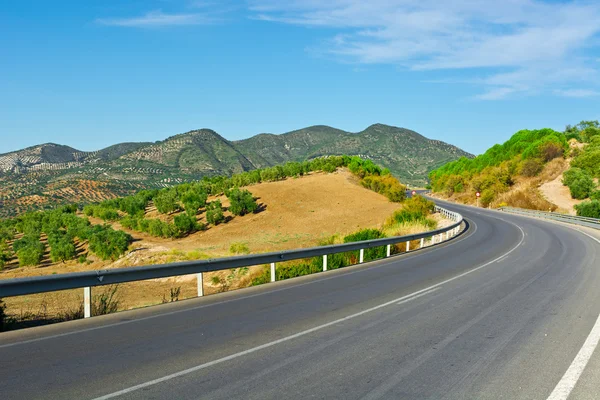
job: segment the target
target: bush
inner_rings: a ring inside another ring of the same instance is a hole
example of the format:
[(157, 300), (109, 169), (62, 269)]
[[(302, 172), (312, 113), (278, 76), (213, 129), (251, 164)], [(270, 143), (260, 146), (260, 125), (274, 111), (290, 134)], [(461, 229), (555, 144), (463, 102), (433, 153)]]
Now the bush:
[(227, 196), (230, 202), (229, 210), (232, 214), (240, 216), (250, 213), (256, 212), (258, 205), (249, 191), (245, 190), (241, 190), (237, 187), (226, 192), (226, 196)]
[[(350, 235), (344, 237), (344, 243), (363, 241), (382, 238), (386, 236), (379, 230), (375, 229), (365, 229)], [(386, 247), (376, 247), (374, 248), (369, 248), (364, 250), (364, 261), (368, 261), (386, 257)], [(358, 262), (359, 258), (359, 251), (354, 251), (356, 252), (351, 252), (352, 263)]]
[(185, 209), (186, 213), (191, 216), (195, 216), (198, 210), (206, 205), (207, 197), (208, 197), (206, 192), (200, 192), (193, 190), (189, 190), (182, 195), (181, 199)]
[(122, 231), (118, 231), (106, 226), (94, 226), (92, 229), (93, 232), (89, 241), (89, 249), (103, 260), (116, 260), (125, 253), (132, 240), (131, 236)]
[(115, 209), (109, 208), (105, 205), (89, 205), (85, 206), (83, 211), (86, 216), (92, 216), (103, 220), (104, 221), (115, 221), (119, 219), (119, 214)]
[(65, 261), (73, 259), (76, 255), (76, 248), (73, 239), (66, 233), (57, 232), (48, 236), (48, 241), (51, 248), (50, 253), (50, 257), (52, 262)]
[(182, 214), (175, 216), (174, 220), (174, 224), (176, 229), (176, 236), (181, 237), (193, 233), (197, 231), (201, 228), (197, 221), (195, 216), (191, 216), (187, 214)]
[(179, 206), (177, 202), (177, 194), (175, 190), (171, 189), (163, 189), (153, 198), (154, 204), (159, 212), (163, 214), (168, 214), (179, 210)]
[(592, 200), (588, 201), (585, 201), (579, 204), (574, 206), (578, 216), (594, 218), (600, 218), (600, 200)]
[(207, 222), (216, 226), (217, 225), (225, 220), (224, 213), (223, 215), (222, 205), (220, 200), (216, 200), (211, 202), (207, 205), (206, 212), (206, 216)]
[(570, 169), (563, 174), (563, 184), (569, 187), (571, 195), (574, 199), (584, 199), (588, 197), (593, 190), (595, 186), (594, 182), (592, 178), (588, 173), (583, 170), (575, 167)]
[(390, 175), (381, 176), (375, 175), (371, 175), (369, 176), (365, 176), (361, 181), (362, 186), (386, 196), (390, 201), (397, 202), (402, 202), (406, 196), (406, 187), (399, 182), (396, 178)]
[(543, 166), (542, 162), (536, 159), (526, 159), (521, 165), (520, 174), (527, 177), (533, 177), (538, 175), (542, 170)]
[(34, 266), (40, 264), (41, 261), (45, 252), (45, 244), (40, 241), (39, 237), (29, 235), (25, 235), (22, 239), (18, 240), (13, 243), (13, 249), (18, 256), (20, 266)]

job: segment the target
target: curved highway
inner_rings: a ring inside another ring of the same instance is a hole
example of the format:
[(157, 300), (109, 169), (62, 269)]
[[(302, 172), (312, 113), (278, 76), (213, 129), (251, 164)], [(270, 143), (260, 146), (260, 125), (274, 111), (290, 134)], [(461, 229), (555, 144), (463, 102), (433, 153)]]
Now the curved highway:
[(548, 222), (444, 203), (440, 204), (464, 215), (470, 227), (467, 232), (446, 243), (408, 255), (253, 288), (150, 308), (39, 328), (0, 334), (1, 399), (280, 399), (333, 398), (356, 399), (567, 399), (600, 399), (600, 350), (595, 350), (596, 323), (600, 312), (600, 243), (598, 234)]

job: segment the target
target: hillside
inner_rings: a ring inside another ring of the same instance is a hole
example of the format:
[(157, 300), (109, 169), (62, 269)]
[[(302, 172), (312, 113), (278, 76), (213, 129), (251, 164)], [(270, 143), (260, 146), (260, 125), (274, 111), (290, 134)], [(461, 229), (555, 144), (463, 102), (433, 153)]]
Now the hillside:
[[(600, 199), (600, 192), (596, 189), (600, 175), (598, 167), (600, 158), (600, 127), (597, 121), (583, 121), (574, 127), (568, 126), (564, 132), (559, 132), (549, 129), (519, 131), (503, 144), (497, 144), (481, 155), (473, 159), (462, 159), (449, 163), (430, 173), (431, 185), (436, 196), (468, 204), (477, 204), (476, 191), (482, 195), (478, 203), (484, 207), (496, 207), (504, 205), (533, 209), (584, 215), (580, 207), (585, 207), (587, 216), (595, 216), (600, 213), (600, 202), (594, 203)], [(584, 202), (588, 198), (593, 200)]]
[[(407, 205), (388, 201), (386, 197), (360, 185), (360, 179), (345, 168), (331, 173), (313, 172), (303, 176), (247, 186), (261, 207), (257, 212), (240, 216), (232, 215), (230, 199), (222, 195), (208, 197), (209, 202), (221, 201), (225, 213), (223, 222), (179, 238), (163, 238), (123, 227), (126, 217), (107, 223), (115, 232), (124, 231), (131, 236), (131, 244), (124, 255), (114, 260), (103, 260), (91, 251), (85, 242), (76, 241), (76, 258), (63, 261), (51, 261), (52, 249), (60, 240), (42, 235), (42, 240), (50, 244), (42, 258), (41, 264), (19, 267), (15, 257), (8, 261), (0, 272), (0, 279), (114, 268), (243, 254), (315, 246), (327, 242), (343, 240), (345, 236), (366, 228), (381, 228), (385, 225), (387, 234), (399, 235), (423, 231), (432, 228), (428, 221), (404, 222), (400, 224), (386, 222), (392, 214)], [(25, 319), (39, 319), (66, 318), (75, 314), (81, 302), (81, 291), (73, 290), (44, 294), (3, 299), (10, 315)], [(195, 297), (196, 282), (194, 276), (119, 285), (120, 308), (130, 308), (159, 303), (162, 297), (168, 299), (173, 290), (178, 290), (177, 298)], [(205, 274), (205, 294), (250, 285), (263, 271), (262, 265), (253, 268)], [(189, 211), (182, 211), (166, 214), (159, 213), (155, 204), (148, 204), (143, 213), (146, 218), (171, 221)], [(88, 217), (91, 223), (99, 226), (107, 222), (95, 217)], [(205, 212), (199, 212), (199, 222), (205, 222)], [(438, 215), (433, 221), (441, 221)], [(79, 218), (85, 218), (80, 212)]]
[(428, 172), (460, 157), (471, 157), (471, 155), (454, 146), (438, 141), (428, 139), (414, 131), (380, 124), (375, 124), (358, 133), (351, 133), (325, 126), (315, 126), (280, 135), (262, 134), (245, 140), (233, 142), (258, 168), (288, 161), (299, 161), (325, 155), (359, 155), (387, 168), (402, 181), (414, 185), (425, 185)]
[(455, 147), (439, 141), (428, 139), (417, 133), (406, 129), (376, 124), (356, 134), (324, 126), (315, 126), (279, 135), (261, 134), (241, 141), (229, 141), (210, 129), (195, 130), (154, 143), (122, 143), (94, 152), (83, 152), (67, 146), (48, 144), (31, 147), (23, 150), (0, 155), (0, 217), (12, 216), (33, 209), (45, 209), (72, 202), (87, 203), (128, 195), (143, 189), (163, 188), (187, 181), (200, 179), (205, 176), (226, 175), (277, 165), (289, 161), (301, 161), (327, 155), (359, 155), (387, 168), (405, 183), (424, 186), (429, 171), (447, 162), (471, 155)]

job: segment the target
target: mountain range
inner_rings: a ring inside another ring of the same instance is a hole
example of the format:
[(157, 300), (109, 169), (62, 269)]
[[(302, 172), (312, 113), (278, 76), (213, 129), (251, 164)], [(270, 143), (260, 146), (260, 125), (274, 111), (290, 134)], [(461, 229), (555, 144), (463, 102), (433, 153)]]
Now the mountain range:
[(474, 156), (456, 147), (440, 141), (428, 139), (412, 130), (379, 124), (375, 124), (358, 133), (352, 133), (326, 126), (314, 126), (282, 134), (260, 134), (244, 140), (229, 141), (211, 129), (202, 129), (176, 135), (159, 142), (120, 143), (98, 151), (86, 152), (62, 145), (48, 143), (0, 155), (0, 216), (10, 216), (30, 209), (50, 207), (58, 203), (75, 202), (92, 202), (130, 193), (146, 188), (164, 187), (209, 175), (226, 175), (280, 164), (290, 161), (299, 161), (329, 155), (358, 155), (390, 169), (402, 182), (417, 186), (425, 185), (429, 171), (460, 157)]

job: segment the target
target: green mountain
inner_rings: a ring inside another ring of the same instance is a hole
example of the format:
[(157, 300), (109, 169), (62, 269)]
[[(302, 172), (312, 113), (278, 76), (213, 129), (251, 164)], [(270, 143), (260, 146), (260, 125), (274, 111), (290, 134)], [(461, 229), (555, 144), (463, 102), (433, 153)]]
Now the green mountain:
[(427, 175), (431, 170), (464, 156), (469, 158), (474, 156), (456, 147), (443, 142), (429, 139), (411, 130), (379, 124), (375, 124), (358, 133), (351, 133), (325, 126), (315, 126), (279, 135), (263, 134), (244, 140), (234, 142), (235, 146), (258, 168), (275, 165), (288, 161), (298, 161), (328, 155), (359, 155), (387, 168), (403, 182), (413, 185), (424, 185), (427, 180)]
[(70, 147), (50, 143), (0, 155), (0, 216), (9, 216), (32, 209), (48, 208), (61, 203), (77, 202), (86, 203), (129, 194), (142, 189), (164, 187), (213, 175), (226, 175), (275, 165), (291, 161), (299, 161), (329, 155), (358, 155), (390, 169), (402, 182), (412, 185), (424, 185), (430, 171), (450, 161), (473, 156), (458, 148), (440, 141), (430, 140), (411, 130), (377, 124), (357, 133), (352, 133), (325, 126), (315, 126), (279, 135), (261, 134), (244, 140), (229, 141), (210, 129), (196, 130), (173, 136), (155, 143), (122, 143), (95, 152), (84, 152)]

